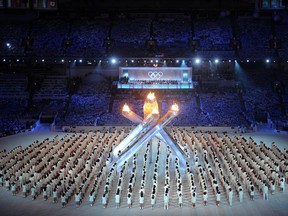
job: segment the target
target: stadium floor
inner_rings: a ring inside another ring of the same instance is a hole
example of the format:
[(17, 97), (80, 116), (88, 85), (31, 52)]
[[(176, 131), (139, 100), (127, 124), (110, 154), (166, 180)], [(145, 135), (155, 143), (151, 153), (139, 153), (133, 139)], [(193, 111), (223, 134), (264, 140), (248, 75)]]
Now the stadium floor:
[[(288, 196), (287, 189), (283, 194), (277, 189), (275, 195), (269, 195), (269, 201), (262, 200), (262, 196), (259, 192), (255, 194), (255, 200), (251, 202), (248, 198), (248, 193), (244, 193), (244, 200), (241, 204), (234, 195), (233, 206), (229, 206), (226, 197), (221, 197), (221, 204), (218, 208), (215, 204), (214, 198), (208, 199), (208, 206), (203, 206), (201, 198), (197, 198), (196, 208), (192, 209), (189, 201), (184, 199), (182, 209), (177, 206), (177, 198), (173, 197), (168, 210), (163, 209), (163, 195), (156, 203), (156, 207), (151, 210), (150, 203), (150, 199), (145, 196), (145, 203), (143, 211), (139, 207), (138, 195), (134, 196), (134, 204), (131, 209), (127, 209), (126, 198), (122, 198), (120, 208), (116, 209), (113, 195), (106, 209), (103, 208), (99, 194), (96, 199), (95, 205), (92, 208), (88, 202), (87, 192), (80, 207), (76, 207), (74, 200), (69, 202), (66, 208), (62, 208), (60, 202), (54, 204), (51, 197), (45, 202), (41, 195), (33, 201), (29, 198), (24, 198), (19, 194), (12, 196), (11, 191), (6, 191), (5, 187), (0, 187), (0, 209), (1, 215), (8, 216), (22, 215), (27, 216), (67, 215), (71, 216), (76, 215), (86, 216), (91, 215), (99, 216), (103, 215), (107, 216), (112, 215), (125, 216), (130, 214), (136, 216), (153, 214), (154, 216), (167, 215), (225, 215), (287, 215), (288, 209)], [(39, 132), (35, 133), (32, 132), (24, 134), (18, 134), (13, 136), (5, 137), (0, 139), (0, 149), (9, 151), (19, 145), (26, 147), (37, 139), (42, 140), (46, 138), (53, 138), (57, 133), (60, 137), (66, 133)], [(279, 133), (267, 129), (258, 131), (260, 132), (242, 134), (245, 137), (253, 137), (256, 142), (263, 141), (268, 147), (273, 141), (282, 150), (288, 147), (288, 134), (283, 132)], [(160, 176), (163, 176), (164, 171), (161, 172)], [(166, 148), (163, 144), (160, 148)], [(141, 149), (142, 154), (145, 151)], [(153, 166), (153, 162), (152, 164), (148, 166)]]

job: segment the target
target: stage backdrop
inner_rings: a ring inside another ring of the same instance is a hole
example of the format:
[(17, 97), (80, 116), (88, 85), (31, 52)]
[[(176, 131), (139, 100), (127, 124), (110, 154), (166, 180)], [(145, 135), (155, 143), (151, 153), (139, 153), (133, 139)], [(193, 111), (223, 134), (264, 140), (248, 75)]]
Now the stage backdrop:
[(140, 80), (150, 81), (165, 80), (169, 80), (183, 82), (192, 82), (192, 68), (190, 67), (120, 67), (119, 70), (119, 80), (121, 77), (125, 77), (129, 78), (129, 81)]

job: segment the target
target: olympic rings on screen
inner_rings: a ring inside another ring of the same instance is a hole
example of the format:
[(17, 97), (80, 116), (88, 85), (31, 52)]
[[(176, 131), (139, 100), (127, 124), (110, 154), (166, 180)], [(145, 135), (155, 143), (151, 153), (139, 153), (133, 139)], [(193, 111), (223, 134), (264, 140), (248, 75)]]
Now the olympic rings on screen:
[(149, 70), (148, 75), (151, 79), (159, 79), (163, 76), (163, 72), (159, 71), (150, 71)]

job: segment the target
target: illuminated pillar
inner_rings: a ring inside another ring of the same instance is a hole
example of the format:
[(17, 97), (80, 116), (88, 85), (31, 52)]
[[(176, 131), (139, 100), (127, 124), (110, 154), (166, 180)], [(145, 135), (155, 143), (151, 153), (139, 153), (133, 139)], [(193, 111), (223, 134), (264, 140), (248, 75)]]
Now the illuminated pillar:
[[(126, 149), (129, 145), (131, 143), (140, 136), (150, 127), (156, 123), (156, 122), (159, 118), (159, 113), (157, 109), (158, 108), (154, 108), (150, 114), (146, 116), (147, 117), (143, 120), (141, 122), (122, 142), (119, 145), (114, 148), (113, 153), (114, 156), (120, 155), (122, 151)], [(124, 116), (131, 120), (131, 121), (136, 122), (140, 121), (141, 117), (140, 118), (137, 114), (130, 110), (129, 106), (126, 103), (123, 107), (122, 114)]]
[(180, 146), (176, 143), (174, 141), (170, 134), (166, 131), (164, 127), (172, 121), (179, 113), (179, 108), (177, 104), (173, 104), (168, 112), (164, 116), (159, 119), (159, 115), (158, 104), (155, 96), (153, 93), (149, 93), (145, 101), (143, 108), (144, 116), (144, 120), (134, 112), (130, 110), (129, 106), (125, 103), (121, 114), (133, 122), (139, 124), (119, 145), (115, 147), (113, 151), (113, 155), (114, 155), (112, 164), (117, 163), (119, 170), (125, 161), (126, 161), (142, 148), (141, 147), (149, 142), (150, 142), (150, 154), (149, 159), (151, 163), (152, 160), (152, 151), (153, 137), (157, 137), (162, 142), (168, 145), (171, 149), (174, 155), (178, 157), (182, 166), (185, 167), (187, 162), (190, 164), (190, 160)]

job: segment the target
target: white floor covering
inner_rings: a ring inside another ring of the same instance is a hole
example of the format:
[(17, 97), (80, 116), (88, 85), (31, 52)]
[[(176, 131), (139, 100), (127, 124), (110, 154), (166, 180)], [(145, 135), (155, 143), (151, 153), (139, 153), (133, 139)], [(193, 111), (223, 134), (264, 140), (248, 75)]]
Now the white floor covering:
[[(186, 199), (184, 199), (183, 207), (179, 208), (177, 204), (176, 197), (172, 198), (170, 206), (168, 210), (163, 209), (162, 195), (157, 200), (155, 209), (151, 209), (149, 195), (145, 196), (145, 203), (143, 211), (139, 207), (138, 196), (133, 194), (134, 206), (130, 209), (127, 208), (126, 197), (122, 197), (120, 208), (116, 209), (113, 194), (106, 210), (102, 207), (99, 195), (97, 196), (95, 204), (92, 208), (88, 202), (87, 193), (80, 207), (76, 207), (73, 200), (69, 202), (66, 208), (62, 208), (60, 202), (54, 204), (51, 198), (46, 201), (43, 200), (42, 196), (38, 196), (36, 200), (32, 201), (30, 197), (24, 198), (19, 194), (12, 196), (11, 191), (6, 191), (5, 187), (0, 187), (0, 216), (19, 216), (17, 215), (31, 216), (64, 215), (72, 216), (77, 215), (85, 216), (88, 215), (94, 215), (99, 216), (103, 215), (107, 216), (111, 215), (124, 216), (131, 215), (135, 216), (148, 215), (158, 216), (163, 215), (181, 215), (185, 216), (192, 215), (234, 215), (251, 215), (255, 216), (266, 215), (276, 216), (280, 215), (288, 215), (288, 191), (281, 192), (277, 189), (274, 195), (269, 195), (269, 201), (262, 200), (262, 195), (256, 192), (255, 201), (250, 201), (246, 191), (243, 203), (240, 203), (235, 195), (233, 205), (229, 207), (226, 196), (221, 196), (221, 204), (218, 208), (215, 204), (214, 198), (208, 199), (208, 206), (203, 206), (201, 198), (197, 198), (196, 209), (191, 209), (188, 192), (186, 194)], [(35, 139), (42, 140), (48, 137), (52, 138), (58, 133), (60, 137), (65, 134), (61, 133), (47, 132), (39, 133), (32, 132), (24, 134), (20, 134), (3, 138), (0, 139), (0, 149), (9, 151), (16, 146), (21, 145), (25, 147), (32, 143)], [(268, 147), (272, 142), (276, 142), (277, 146), (282, 150), (288, 147), (288, 134), (283, 132), (279, 133), (267, 130), (264, 130), (256, 133), (247, 133), (242, 135), (246, 137), (253, 137), (256, 142), (263, 141)], [(149, 187), (147, 190), (150, 195), (150, 189)], [(153, 167), (153, 163), (148, 165)]]

